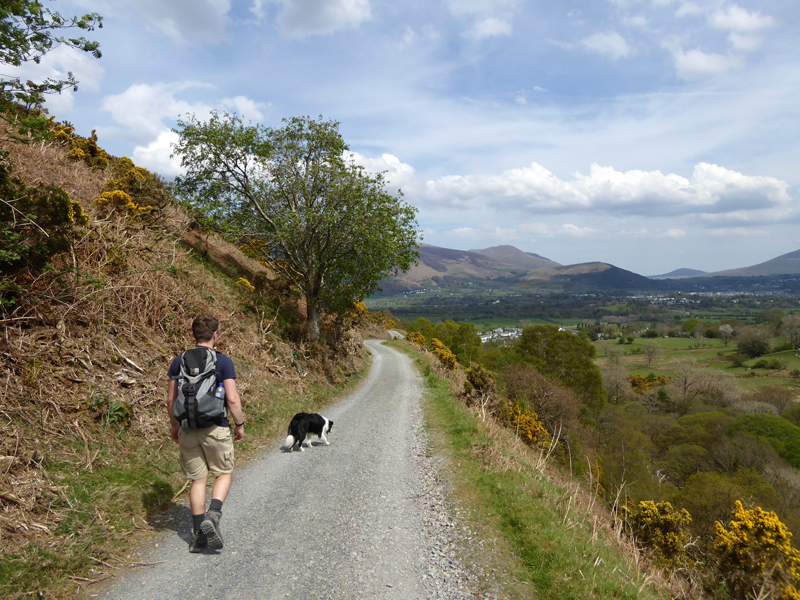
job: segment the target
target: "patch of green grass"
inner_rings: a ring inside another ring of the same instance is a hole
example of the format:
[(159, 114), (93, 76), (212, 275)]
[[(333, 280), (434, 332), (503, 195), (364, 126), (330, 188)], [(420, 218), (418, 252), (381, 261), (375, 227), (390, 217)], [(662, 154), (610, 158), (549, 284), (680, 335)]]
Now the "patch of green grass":
[(513, 598), (559, 599), (662, 598), (667, 596), (648, 586), (645, 577), (637, 571), (630, 556), (594, 519), (594, 515), (577, 507), (572, 500), (572, 492), (534, 467), (529, 448), (516, 444), (509, 433), (488, 427), (459, 401), (451, 396), (448, 383), (436, 375), (421, 354), (407, 344), (394, 344), (415, 357), (428, 388), (427, 421), (438, 447), (447, 456), (456, 498), (473, 521), (469, 524), (486, 538), (500, 540), (493, 544), (494, 555), (490, 560), (506, 586), (505, 591)]

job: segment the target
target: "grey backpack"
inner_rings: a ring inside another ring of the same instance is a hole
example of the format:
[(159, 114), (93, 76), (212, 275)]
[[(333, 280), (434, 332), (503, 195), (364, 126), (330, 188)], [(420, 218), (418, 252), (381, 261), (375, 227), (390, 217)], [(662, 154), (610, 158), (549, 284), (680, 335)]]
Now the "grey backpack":
[(217, 389), (216, 366), (217, 360), (215, 351), (202, 345), (182, 353), (180, 360), (180, 374), (178, 379), (177, 396), (173, 409), (173, 414), (184, 430), (192, 430), (204, 428), (217, 424), (225, 415), (224, 393), (215, 396)]

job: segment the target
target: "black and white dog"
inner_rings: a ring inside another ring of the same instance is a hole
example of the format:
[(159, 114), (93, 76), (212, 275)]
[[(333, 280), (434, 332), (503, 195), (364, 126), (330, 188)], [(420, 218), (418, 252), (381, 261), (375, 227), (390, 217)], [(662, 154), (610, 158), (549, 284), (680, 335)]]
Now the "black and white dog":
[(318, 414), (301, 413), (295, 414), (290, 423), (288, 429), (288, 435), (286, 439), (284, 447), (285, 451), (292, 452), (295, 446), (299, 446), (300, 451), (304, 451), (303, 443), (310, 447), (310, 436), (314, 433), (326, 445), (331, 445), (325, 434), (332, 432), (331, 431), (334, 422)]

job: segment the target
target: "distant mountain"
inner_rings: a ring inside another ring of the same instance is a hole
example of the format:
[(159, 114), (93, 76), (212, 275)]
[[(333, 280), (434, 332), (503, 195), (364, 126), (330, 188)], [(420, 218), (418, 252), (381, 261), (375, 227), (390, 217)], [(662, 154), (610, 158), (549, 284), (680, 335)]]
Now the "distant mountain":
[(707, 273), (703, 271), (694, 269), (685, 268), (681, 268), (662, 275), (649, 276), (649, 278), (654, 279), (672, 279), (690, 277), (696, 276), (707, 275)]
[(531, 270), (542, 268), (560, 267), (560, 264), (539, 255), (522, 251), (513, 246), (507, 245), (502, 245), (483, 249), (474, 249), (469, 252), (481, 254), (499, 262), (504, 263), (510, 266)]
[(679, 269), (666, 274), (648, 278), (603, 262), (593, 262), (564, 266), (541, 256), (524, 252), (512, 246), (500, 246), (479, 250), (461, 251), (424, 244), (420, 248), (419, 264), (397, 278), (386, 279), (381, 282), (382, 292), (390, 294), (412, 290), (449, 288), (478, 289), (552, 290), (574, 293), (613, 292), (631, 293), (665, 291), (707, 292), (712, 291), (774, 291), (782, 293), (797, 293), (800, 289), (800, 250), (751, 267), (711, 273), (690, 269)]
[(709, 273), (703, 276), (710, 277), (745, 277), (800, 274), (800, 250), (785, 254), (771, 260), (748, 267), (741, 268)]
[(528, 273), (523, 279), (531, 284), (539, 284), (542, 288), (561, 289), (568, 291), (579, 291), (600, 290), (604, 291), (619, 290), (629, 290), (644, 291), (660, 289), (660, 284), (648, 278), (606, 263), (594, 262), (553, 268), (538, 269)]
[(593, 290), (651, 290), (660, 287), (657, 282), (611, 265), (598, 262), (564, 266), (546, 258), (519, 250), (512, 246), (500, 246), (481, 250), (461, 251), (424, 244), (419, 247), (420, 256), (418, 264), (398, 277), (381, 281), (382, 291), (390, 293), (424, 288), (431, 289), (450, 287), (493, 288), (514, 286), (520, 289), (540, 287), (546, 289), (583, 292)]
[(398, 277), (381, 283), (382, 288), (387, 291), (394, 291), (401, 289), (435, 288), (455, 284), (496, 279), (512, 279), (523, 275), (528, 271), (523, 268), (516, 268), (487, 256), (475, 252), (455, 250), (423, 244), (419, 247), (420, 256), (417, 265)]

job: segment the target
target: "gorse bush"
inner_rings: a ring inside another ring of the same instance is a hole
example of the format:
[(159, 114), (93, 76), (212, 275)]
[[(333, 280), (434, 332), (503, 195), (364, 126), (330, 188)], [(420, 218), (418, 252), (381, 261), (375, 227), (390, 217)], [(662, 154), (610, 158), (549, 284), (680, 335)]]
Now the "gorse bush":
[(0, 305), (7, 306), (13, 305), (20, 289), (12, 276), (24, 270), (35, 272), (43, 269), (54, 255), (69, 250), (79, 226), (86, 225), (89, 219), (79, 203), (72, 200), (67, 192), (55, 186), (47, 185), (28, 186), (21, 178), (14, 176), (7, 152), (0, 152), (0, 230)]
[(765, 511), (758, 507), (747, 511), (740, 501), (736, 501), (729, 530), (717, 521), (715, 550), (717, 554), (719, 579), (726, 587), (732, 600), (744, 600), (751, 597), (763, 598), (765, 593), (775, 592), (786, 600), (800, 600), (800, 552), (791, 546), (792, 535), (774, 512)]
[(632, 390), (639, 395), (643, 395), (648, 391), (660, 386), (665, 386), (672, 380), (668, 377), (664, 376), (647, 375), (649, 376), (631, 375), (627, 379), (629, 380)]
[(67, 122), (57, 123), (52, 116), (48, 120), (49, 135), (60, 145), (66, 149), (70, 158), (75, 161), (82, 162), (91, 167), (105, 169), (109, 164), (111, 158), (98, 144), (98, 137), (94, 129), (88, 139), (75, 134), (73, 125)]
[(438, 358), (441, 364), (448, 370), (455, 370), (457, 363), (457, 359), (454, 353), (437, 338), (432, 338), (430, 342), (434, 355)]
[(406, 338), (409, 342), (419, 347), (427, 347), (427, 342), (425, 338), (421, 333), (417, 332), (410, 332)]
[(549, 436), (547, 431), (539, 420), (536, 414), (532, 412), (517, 406), (507, 406), (500, 413), (501, 421), (508, 427), (515, 430), (518, 436), (530, 445), (543, 445), (547, 443)]
[(669, 572), (673, 571), (685, 565), (686, 559), (686, 548), (689, 541), (689, 534), (686, 528), (692, 520), (688, 511), (684, 509), (677, 510), (668, 502), (641, 501), (638, 505), (638, 509), (630, 516), (630, 522), (636, 541), (652, 550), (655, 565)]
[(123, 211), (131, 215), (135, 215), (153, 210), (153, 206), (141, 206), (135, 203), (129, 194), (121, 190), (116, 190), (112, 192), (103, 192), (99, 197), (95, 199), (95, 203), (98, 207), (105, 208), (112, 210)]
[(110, 168), (114, 176), (106, 185), (114, 193), (121, 191), (131, 197), (131, 203), (124, 205), (131, 213), (136, 215), (147, 212), (158, 212), (173, 200), (166, 183), (160, 178), (141, 167), (137, 167), (129, 157), (123, 157), (112, 161)]
[(496, 393), (496, 386), (494, 378), (490, 370), (476, 364), (464, 370), (466, 379), (464, 383), (464, 394), (470, 394), (475, 393), (479, 394), (488, 393)]

